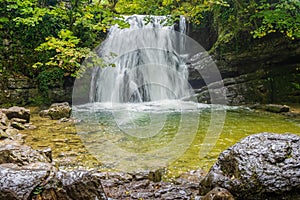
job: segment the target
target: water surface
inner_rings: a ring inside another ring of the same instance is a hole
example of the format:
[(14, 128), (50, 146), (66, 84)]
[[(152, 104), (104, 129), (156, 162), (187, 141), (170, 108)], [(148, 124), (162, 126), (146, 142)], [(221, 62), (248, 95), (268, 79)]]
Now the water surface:
[[(31, 122), (39, 128), (23, 131), (27, 134), (26, 143), (36, 148), (44, 148), (50, 146), (53, 150), (53, 155), (57, 165), (63, 168), (72, 168), (80, 166), (87, 168), (98, 168), (102, 170), (116, 170), (118, 165), (130, 165), (134, 168), (136, 161), (135, 155), (142, 155), (146, 162), (151, 161), (155, 167), (162, 160), (174, 155), (165, 151), (170, 150), (181, 156), (175, 159), (171, 159), (167, 167), (169, 176), (176, 176), (183, 172), (200, 168), (206, 171), (212, 166), (221, 152), (248, 135), (263, 132), (286, 133), (300, 134), (300, 119), (271, 113), (255, 111), (239, 107), (213, 107), (202, 104), (187, 104), (183, 106), (175, 106), (165, 102), (165, 105), (152, 103), (135, 106), (128, 106), (116, 105), (112, 108), (110, 104), (104, 104), (93, 107), (87, 105), (77, 109), (75, 115), (85, 119), (80, 123), (62, 122), (41, 118), (33, 111)], [(215, 119), (212, 119), (212, 112), (220, 112), (226, 111), (226, 117), (218, 138), (213, 137), (214, 142), (209, 145), (202, 143), (208, 136), (208, 128), (213, 130)], [(213, 148), (204, 157), (200, 156), (199, 152), (204, 148)], [(106, 146), (107, 141), (114, 146)], [(142, 166), (140, 161), (138, 166), (142, 168), (148, 165)], [(123, 154), (119, 154), (120, 149)]]

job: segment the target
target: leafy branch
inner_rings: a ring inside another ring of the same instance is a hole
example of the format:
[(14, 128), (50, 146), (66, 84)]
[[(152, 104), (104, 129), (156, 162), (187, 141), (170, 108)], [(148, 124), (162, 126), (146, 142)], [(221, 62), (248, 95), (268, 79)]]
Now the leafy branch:
[(58, 34), (58, 38), (52, 37), (47, 37), (45, 43), (43, 43), (34, 50), (39, 51), (55, 51), (56, 54), (52, 57), (51, 57), (49, 61), (45, 63), (38, 62), (33, 65), (34, 68), (49, 66), (59, 67), (68, 73), (66, 75), (76, 76), (76, 72), (78, 71), (83, 60), (88, 57), (94, 56), (94, 54), (89, 48), (85, 47), (78, 47), (80, 39), (73, 35), (73, 32), (66, 30), (61, 30)]

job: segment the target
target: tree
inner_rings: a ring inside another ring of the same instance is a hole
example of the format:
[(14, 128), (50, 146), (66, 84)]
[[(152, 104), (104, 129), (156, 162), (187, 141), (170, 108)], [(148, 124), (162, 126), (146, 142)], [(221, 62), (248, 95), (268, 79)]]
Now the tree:
[(173, 21), (178, 19), (180, 15), (184, 16), (192, 23), (196, 24), (200, 24), (203, 18), (203, 13), (211, 10), (215, 6), (227, 6), (226, 2), (222, 0), (213, 0), (215, 1), (204, 0), (198, 1), (200, 0), (119, 0), (115, 8), (118, 13), (123, 14), (133, 14), (156, 15), (160, 15), (169, 16)]
[[(6, 70), (19, 72), (33, 76), (37, 75), (42, 71), (49, 69), (53, 67), (58, 67), (64, 70), (66, 74), (75, 75), (81, 62), (90, 54), (92, 49), (100, 43), (105, 37), (108, 28), (117, 23), (123, 28), (127, 25), (122, 19), (120, 15), (116, 14), (108, 7), (99, 3), (101, 1), (73, 0), (66, 2), (59, 2), (52, 0), (1, 0), (0, 14), (1, 13), (0, 23), (2, 43), (7, 43), (9, 47), (2, 47), (1, 57), (5, 60), (3, 65)], [(18, 61), (22, 62), (21, 66)]]

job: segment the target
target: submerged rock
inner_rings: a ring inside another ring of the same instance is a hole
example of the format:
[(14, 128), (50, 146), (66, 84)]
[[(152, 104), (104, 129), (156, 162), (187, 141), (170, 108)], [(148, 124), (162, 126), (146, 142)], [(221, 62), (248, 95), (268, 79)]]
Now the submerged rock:
[(207, 172), (205, 172), (202, 170), (194, 170), (187, 172), (183, 173), (175, 180), (175, 184), (184, 186), (188, 188), (192, 188), (193, 189), (198, 190), (200, 180), (204, 177)]
[(200, 183), (200, 194), (204, 195), (216, 186), (225, 188), (231, 192), (237, 199), (299, 199), (300, 191), (300, 139), (299, 135), (287, 134), (262, 133), (249, 136), (245, 138), (219, 155), (218, 161), (214, 164), (205, 178)]

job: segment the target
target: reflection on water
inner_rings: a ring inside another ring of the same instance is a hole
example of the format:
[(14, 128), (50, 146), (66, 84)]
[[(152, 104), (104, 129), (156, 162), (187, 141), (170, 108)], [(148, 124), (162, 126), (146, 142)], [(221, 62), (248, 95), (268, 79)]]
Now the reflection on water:
[[(87, 149), (99, 160), (103, 163), (105, 167), (125, 171), (134, 171), (144, 169), (157, 169), (162, 167), (166, 167), (183, 155), (193, 142), (197, 134), (200, 122), (204, 121), (208, 122), (207, 130), (201, 133), (203, 140), (198, 142), (203, 144), (203, 148), (198, 151), (198, 156), (205, 156), (214, 146), (221, 132), (225, 119), (226, 109), (235, 109), (237, 108), (214, 105), (201, 104), (176, 100), (163, 100), (165, 101), (134, 103), (125, 103), (117, 104), (107, 103), (92, 103), (79, 106), (73, 106), (73, 116), (83, 121), (76, 126), (78, 132)], [(98, 128), (102, 126), (102, 131)]]
[[(141, 155), (144, 161), (150, 160), (153, 166), (165, 165), (164, 160), (168, 161), (169, 175), (174, 175), (189, 170), (201, 168), (207, 170), (216, 160), (219, 153), (248, 135), (261, 132), (288, 133), (300, 134), (300, 119), (270, 113), (258, 112), (238, 107), (225, 107), (191, 103), (178, 104), (178, 102), (171, 102), (158, 103), (134, 104), (128, 106), (116, 105), (112, 106), (107, 104), (97, 105), (86, 105), (74, 108), (73, 115), (84, 120), (75, 126), (71, 123), (61, 123), (41, 118), (34, 113), (31, 120), (39, 129), (23, 131), (28, 135), (26, 143), (36, 148), (50, 146), (53, 150), (54, 158), (63, 167), (74, 167), (80, 165), (94, 168), (99, 167), (105, 170), (112, 170), (119, 165), (131, 165), (134, 169), (137, 155)], [(214, 138), (216, 143), (211, 145), (212, 150), (200, 159), (199, 153), (204, 145), (207, 148), (203, 142), (208, 136), (208, 129), (214, 126), (212, 112), (219, 112), (226, 111), (226, 118), (218, 139)], [(179, 158), (168, 160), (168, 158), (174, 156), (173, 152), (180, 154)], [(149, 167), (149, 163), (143, 167), (143, 160), (138, 163), (140, 168)], [(123, 151), (127, 155), (120, 154), (119, 151)]]

